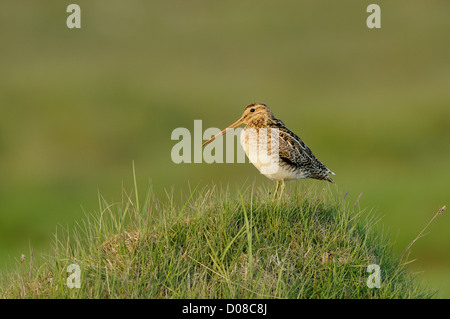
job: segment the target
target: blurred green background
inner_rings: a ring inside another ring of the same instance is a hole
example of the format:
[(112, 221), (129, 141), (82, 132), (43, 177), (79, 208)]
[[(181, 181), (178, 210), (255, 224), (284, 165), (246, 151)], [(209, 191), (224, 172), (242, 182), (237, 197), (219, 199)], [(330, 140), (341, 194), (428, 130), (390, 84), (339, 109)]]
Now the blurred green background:
[[(371, 30), (366, 25), (368, 1), (148, 1), (80, 0), (82, 29), (68, 29), (66, 7), (73, 1), (5, 1), (0, 6), (0, 269), (7, 269), (23, 253), (46, 251), (57, 225), (72, 225), (97, 209), (97, 192), (111, 202), (120, 201), (122, 184), (127, 191), (132, 189), (132, 161), (135, 162), (140, 187), (144, 193), (150, 179), (156, 193), (163, 197), (166, 189), (175, 188), (176, 195), (194, 185), (206, 186), (212, 182), (237, 186), (250, 183), (271, 183), (250, 164), (174, 164), (171, 160), (171, 131), (178, 127), (193, 129), (194, 119), (203, 119), (203, 127), (225, 127), (237, 119), (250, 102), (263, 102), (310, 146), (316, 155), (333, 171), (340, 191), (349, 193), (348, 200), (354, 201), (362, 191), (361, 205), (383, 217), (379, 229), (388, 229), (396, 252), (401, 253), (417, 235), (440, 207), (450, 204), (450, 1), (376, 1), (381, 7), (381, 29)], [(431, 287), (441, 290), (441, 297), (450, 297), (450, 249), (449, 214), (448, 210), (428, 228), (428, 235), (413, 244), (410, 258), (418, 259), (409, 266)], [(322, 185), (320, 181), (299, 181), (307, 186)]]

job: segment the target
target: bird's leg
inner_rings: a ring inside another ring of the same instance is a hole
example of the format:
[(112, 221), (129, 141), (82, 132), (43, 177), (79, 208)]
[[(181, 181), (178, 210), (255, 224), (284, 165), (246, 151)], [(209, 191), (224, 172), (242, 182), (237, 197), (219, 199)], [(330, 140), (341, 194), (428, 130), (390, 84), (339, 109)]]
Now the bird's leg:
[(281, 198), (285, 187), (285, 183), (283, 178), (281, 181), (281, 187), (280, 196), (279, 197)]
[(273, 196), (273, 198), (276, 198), (276, 195), (279, 188), (280, 181), (278, 179), (276, 182), (276, 186)]

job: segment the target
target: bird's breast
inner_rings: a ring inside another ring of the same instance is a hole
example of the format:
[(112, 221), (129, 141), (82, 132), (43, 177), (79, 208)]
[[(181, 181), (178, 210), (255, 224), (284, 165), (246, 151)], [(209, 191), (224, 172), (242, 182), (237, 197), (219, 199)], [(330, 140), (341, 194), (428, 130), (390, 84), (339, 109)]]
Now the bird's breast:
[(293, 180), (307, 178), (307, 174), (297, 167), (285, 163), (280, 157), (279, 146), (280, 146), (279, 133), (277, 128), (262, 128), (246, 127), (241, 131), (240, 142), (250, 162), (264, 175), (270, 179), (275, 180)]
[(240, 142), (250, 162), (263, 174), (269, 178), (277, 180), (286, 179), (292, 179), (292, 172), (280, 163), (279, 148), (279, 137), (278, 130), (274, 128), (262, 128), (246, 127), (241, 131)]

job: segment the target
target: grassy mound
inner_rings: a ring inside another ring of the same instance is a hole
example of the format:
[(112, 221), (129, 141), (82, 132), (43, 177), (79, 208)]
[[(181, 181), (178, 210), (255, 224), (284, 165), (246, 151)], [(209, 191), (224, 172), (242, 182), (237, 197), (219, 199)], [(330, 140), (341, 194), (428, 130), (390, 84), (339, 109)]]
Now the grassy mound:
[[(73, 230), (60, 229), (56, 234), (51, 255), (20, 262), (15, 272), (2, 275), (0, 281), (0, 297), (7, 298), (280, 298), (430, 298), (433, 294), (422, 288), (407, 270), (399, 257), (393, 254), (386, 237), (374, 231), (375, 218), (362, 217), (361, 211), (326, 191), (307, 193), (298, 189), (285, 193), (281, 200), (273, 200), (264, 188), (248, 189), (234, 196), (228, 190), (218, 190), (214, 188), (202, 191), (193, 191), (183, 205), (175, 205), (172, 195), (162, 203), (149, 191), (141, 207), (137, 196), (128, 196), (125, 191), (121, 203), (110, 204), (99, 198), (100, 210), (89, 216)], [(380, 288), (368, 288), (367, 281), (370, 274), (366, 268), (371, 264), (380, 265)], [(67, 284), (74, 283), (72, 273), (67, 271), (72, 263), (80, 267), (80, 288), (69, 288)]]

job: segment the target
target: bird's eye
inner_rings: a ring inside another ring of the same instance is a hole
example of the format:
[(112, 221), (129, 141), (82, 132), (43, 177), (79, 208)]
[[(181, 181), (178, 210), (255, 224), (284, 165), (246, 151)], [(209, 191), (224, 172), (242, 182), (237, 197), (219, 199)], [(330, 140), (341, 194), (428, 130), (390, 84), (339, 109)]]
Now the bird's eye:
[(255, 112), (255, 109), (253, 108), (249, 111), (254, 112)]

